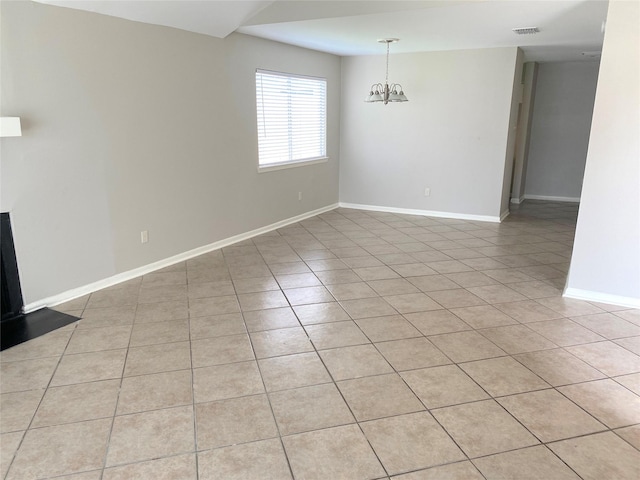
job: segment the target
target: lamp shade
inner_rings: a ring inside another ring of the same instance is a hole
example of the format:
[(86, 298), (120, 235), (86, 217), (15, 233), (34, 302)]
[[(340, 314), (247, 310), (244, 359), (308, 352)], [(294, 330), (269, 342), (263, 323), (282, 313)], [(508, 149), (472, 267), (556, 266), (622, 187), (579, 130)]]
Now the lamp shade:
[(0, 137), (12, 137), (21, 136), (21, 126), (19, 117), (0, 117)]

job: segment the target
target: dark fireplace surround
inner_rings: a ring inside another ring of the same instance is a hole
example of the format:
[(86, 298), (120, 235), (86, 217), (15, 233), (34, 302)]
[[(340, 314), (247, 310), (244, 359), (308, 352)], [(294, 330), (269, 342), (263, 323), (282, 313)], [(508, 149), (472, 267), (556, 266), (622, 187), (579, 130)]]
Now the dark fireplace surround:
[(24, 306), (20, 283), (18, 267), (15, 251), (9, 213), (0, 213), (0, 253), (1, 275), (0, 281), (1, 295), (0, 349), (3, 350), (37, 337), (78, 320), (80, 320), (76, 317), (52, 310), (48, 308), (44, 308), (24, 314)]

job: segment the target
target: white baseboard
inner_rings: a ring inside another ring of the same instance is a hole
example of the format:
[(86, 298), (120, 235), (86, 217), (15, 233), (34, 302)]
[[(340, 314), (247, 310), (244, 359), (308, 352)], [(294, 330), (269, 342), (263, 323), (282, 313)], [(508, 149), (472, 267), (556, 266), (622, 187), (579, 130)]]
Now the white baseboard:
[(640, 298), (626, 297), (579, 289), (573, 288), (566, 288), (563, 294), (563, 297), (607, 304), (616, 305), (632, 308), (640, 308)]
[[(565, 202), (580, 203), (580, 197), (571, 197), (555, 196), (537, 195), (525, 194), (523, 199), (540, 200), (551, 201), (561, 202)], [(521, 202), (516, 202), (519, 203)]]
[(493, 216), (475, 215), (436, 211), (421, 210), (368, 205), (340, 202), (339, 206), (343, 208), (348, 208), (361, 210), (374, 211), (393, 213), (425, 216), (443, 218), (458, 219), (488, 222), (498, 223), (501, 221), (501, 217)]
[(33, 302), (24, 306), (23, 311), (27, 313), (46, 307), (51, 307), (117, 284), (198, 256), (254, 237), (292, 224), (337, 208), (340, 204), (336, 203), (327, 206), (244, 233), (240, 234), (163, 259), (116, 275)]
[(525, 200), (525, 196), (521, 196), (519, 197), (515, 197), (510, 199), (510, 203), (516, 204), (520, 204)]

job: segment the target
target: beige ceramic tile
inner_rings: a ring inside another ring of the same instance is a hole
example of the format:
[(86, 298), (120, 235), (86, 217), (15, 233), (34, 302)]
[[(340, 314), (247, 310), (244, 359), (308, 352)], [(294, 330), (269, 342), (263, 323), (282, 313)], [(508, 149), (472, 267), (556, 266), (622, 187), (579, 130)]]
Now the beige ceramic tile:
[(602, 313), (602, 309), (598, 308), (586, 301), (572, 299), (561, 297), (551, 297), (537, 300), (538, 303), (549, 308), (550, 309), (567, 317), (587, 315)]
[(256, 360), (222, 365), (218, 365), (193, 369), (193, 389), (195, 397), (195, 401), (198, 403), (257, 394), (264, 393), (264, 388)]
[(356, 319), (373, 317), (393, 315), (398, 313), (391, 305), (382, 298), (377, 297), (373, 298), (351, 300), (347, 300), (340, 302), (342, 306), (352, 319)]
[(161, 457), (194, 451), (194, 434), (193, 407), (189, 405), (115, 417), (110, 439), (106, 465), (112, 466), (157, 458)]
[(443, 307), (447, 308), (466, 307), (487, 304), (484, 300), (465, 289), (452, 289), (450, 290), (446, 290), (432, 291), (428, 292), (429, 296)]
[(124, 373), (124, 377), (128, 376), (141, 375), (176, 370), (181, 370), (191, 368), (191, 355), (189, 342), (178, 342), (176, 343), (130, 348), (128, 352)]
[(526, 448), (475, 459), (474, 463), (487, 479), (509, 479), (534, 480), (543, 478), (557, 480), (580, 480), (577, 475), (543, 445)]
[(356, 320), (356, 323), (372, 342), (380, 342), (422, 336), (422, 334), (409, 322), (400, 315), (392, 315), (392, 316), (368, 318)]
[(182, 370), (130, 377), (126, 377), (122, 380), (122, 384), (118, 402), (117, 414), (119, 415), (191, 404), (193, 400), (192, 395), (192, 375), (190, 370)]
[(554, 343), (535, 332), (526, 325), (511, 325), (507, 326), (482, 329), (480, 333), (509, 354), (523, 353), (540, 350), (551, 349), (558, 347)]
[[(242, 300), (245, 296), (241, 295), (237, 297), (234, 295), (229, 295), (227, 296), (213, 297), (194, 299), (189, 299), (189, 313), (190, 317), (218, 315), (232, 313), (240, 312), (240, 307), (238, 303), (238, 299)], [(246, 294), (249, 295), (261, 295), (259, 294)]]
[(425, 338), (410, 338), (399, 340), (376, 343), (375, 345), (378, 350), (397, 371), (408, 370), (436, 366), (451, 363), (451, 361), (428, 340)]
[(615, 343), (619, 345), (633, 353), (640, 356), (640, 336), (634, 337), (623, 338), (615, 340)]
[(120, 349), (128, 347), (132, 330), (132, 326), (118, 326), (114, 327), (107, 327), (87, 329), (77, 329), (73, 334), (65, 352), (67, 354), (71, 354)]
[(558, 390), (610, 428), (616, 428), (640, 423), (640, 397), (610, 379), (606, 379), (561, 387)]
[(138, 304), (152, 304), (161, 302), (178, 301), (185, 301), (188, 297), (186, 285), (167, 285), (163, 286), (159, 285), (160, 286), (142, 286), (139, 291)]
[(407, 294), (386, 296), (383, 298), (399, 312), (405, 314), (442, 309), (440, 305), (434, 301), (428, 296), (423, 293), (411, 293)]
[(373, 267), (354, 268), (354, 272), (361, 278), (365, 281), (381, 280), (386, 279), (399, 278), (399, 275), (395, 272), (388, 266), (371, 266)]
[(172, 480), (197, 480), (197, 475), (195, 454), (184, 454), (126, 465), (118, 467), (114, 467), (105, 469), (101, 480), (121, 480), (155, 478), (153, 479)]
[(43, 389), (7, 393), (0, 394), (0, 433), (25, 430), (28, 428), (45, 392)]
[(240, 306), (243, 312), (267, 309), (287, 307), (290, 306), (281, 290), (276, 290), (272, 291), (242, 294), (238, 295), (238, 299), (240, 303)]
[(23, 431), (17, 431), (15, 432), (0, 434), (0, 477), (4, 478), (13, 460), (15, 452), (16, 452), (22, 440), (24, 433)]
[(266, 277), (244, 278), (236, 278), (233, 283), (235, 289), (235, 293), (240, 294), (255, 293), (259, 292), (274, 291), (281, 289), (278, 283), (273, 276), (264, 276)]
[(303, 325), (308, 325), (322, 323), (326, 323), (338, 321), (349, 320), (349, 316), (339, 304), (334, 302), (297, 306), (293, 307), (293, 308), (297, 317)]
[(493, 327), (517, 324), (517, 321), (490, 305), (482, 305), (476, 306), (450, 309), (450, 311), (462, 319), (467, 324), (476, 329)]
[(430, 409), (487, 399), (489, 396), (477, 384), (456, 365), (443, 366), (409, 371), (400, 374), (404, 380), (426, 406)]
[(120, 380), (107, 380), (103, 381), (56, 387), (51, 387), (47, 390), (35, 416), (31, 427), (39, 427), (70, 423), (109, 417), (114, 415), (119, 392)]
[(78, 325), (78, 329), (87, 328), (103, 327), (124, 325), (128, 325), (132, 324), (136, 315), (137, 305), (125, 305), (108, 308), (86, 309), (82, 313), (82, 318)]
[(569, 319), (557, 319), (548, 321), (527, 323), (527, 326), (545, 337), (560, 346), (568, 346), (594, 342), (601, 341), (605, 338)]
[(360, 424), (362, 429), (388, 473), (393, 475), (432, 466), (466, 459), (464, 455), (428, 412), (424, 412), (415, 413), (376, 420)]
[(508, 395), (547, 388), (550, 386), (543, 380), (511, 357), (500, 357), (461, 364), (459, 366), (493, 397)]
[(231, 295), (235, 294), (234, 284), (230, 281), (224, 280), (222, 281), (195, 283), (188, 284), (188, 298), (191, 299), (211, 297)]
[(566, 350), (587, 363), (609, 376), (616, 376), (640, 372), (640, 356), (634, 354), (620, 346), (612, 342), (600, 342), (585, 345), (569, 347)]
[(562, 460), (585, 480), (599, 480), (607, 478), (613, 478), (621, 480), (637, 480), (640, 476), (640, 453), (624, 441), (611, 432), (607, 432), (593, 435), (565, 440), (550, 444), (549, 448), (557, 454)]
[(389, 374), (342, 381), (337, 384), (341, 392), (358, 421), (363, 421), (425, 410), (423, 405), (397, 374)]
[(0, 366), (0, 392), (5, 393), (46, 388), (49, 383), (58, 363), (58, 357), (49, 357), (45, 358), (17, 361), (15, 362), (3, 362)]
[(227, 314), (204, 317), (196, 317), (189, 320), (190, 338), (194, 340), (206, 338), (226, 336), (246, 333), (245, 325), (242, 314), (236, 313), (232, 314)]
[(420, 290), (403, 278), (395, 278), (397, 279), (373, 280), (368, 282), (369, 286), (374, 289), (377, 294), (381, 296), (397, 295), (414, 293), (418, 293)]
[(345, 402), (334, 384), (322, 384), (271, 393), (269, 396), (271, 404), (281, 435), (288, 435), (353, 423), (355, 420)]
[(555, 390), (542, 390), (512, 396), (504, 397), (496, 400), (503, 406), (532, 433), (544, 443), (606, 430), (607, 428), (579, 407)]
[(640, 449), (640, 425), (631, 426), (618, 429), (614, 431), (622, 438), (637, 449)]
[(102, 468), (112, 421), (111, 419), (95, 420), (29, 430), (26, 434), (13, 462), (7, 478), (11, 480), (28, 480), (75, 473)]
[(224, 364), (251, 360), (255, 359), (248, 335), (236, 335), (195, 340), (191, 342), (191, 348), (194, 368), (207, 366)]
[(436, 291), (458, 289), (459, 285), (443, 275), (438, 275), (426, 274), (426, 275), (408, 278), (407, 280), (423, 292), (428, 293)]
[(475, 331), (465, 331), (432, 336), (428, 337), (439, 349), (455, 362), (463, 362), (506, 355), (504, 351)]
[(285, 449), (295, 478), (303, 478), (307, 480), (341, 479), (360, 480), (379, 478), (384, 476), (385, 472), (373, 451), (357, 425), (347, 425), (294, 435), (283, 438)]
[(122, 377), (127, 352), (126, 348), (121, 350), (112, 350), (97, 352), (85, 353), (63, 356), (61, 361), (51, 382), (51, 386), (57, 386), (102, 380), (113, 379)]
[(468, 330), (472, 328), (459, 318), (447, 310), (437, 310), (435, 311), (413, 313), (402, 315), (409, 321), (423, 334), (428, 336)]
[(600, 379), (605, 377), (605, 375), (563, 349), (553, 349), (516, 355), (513, 357), (551, 385), (556, 386), (564, 385), (568, 384)]
[(257, 358), (265, 358), (313, 351), (313, 347), (307, 336), (303, 328), (299, 327), (273, 330), (251, 333), (251, 339)]
[(470, 403), (433, 410), (432, 413), (439, 422), (468, 456), (472, 458), (483, 456), (538, 444), (539, 442), (499, 405), (493, 400), (486, 400), (481, 402)]
[(266, 387), (267, 391), (276, 391), (330, 382), (331, 379), (321, 360), (315, 352), (304, 353), (263, 359), (258, 361), (264, 383)]
[(361, 345), (359, 346), (343, 347), (319, 352), (324, 363), (335, 381), (343, 380), (387, 373), (394, 371), (384, 358), (375, 348), (373, 345)]
[(305, 327), (306, 332), (316, 349), (318, 350), (370, 343), (369, 339), (364, 335), (356, 323), (352, 321), (345, 321), (343, 322), (336, 322), (314, 325), (309, 325)]
[(324, 286), (316, 286), (314, 287), (308, 287), (288, 289), (284, 290), (284, 294), (289, 303), (293, 306), (296, 305), (304, 305), (327, 302), (332, 302), (336, 300)]
[(278, 433), (274, 419), (266, 395), (251, 396), (199, 404), (196, 405), (197, 445), (198, 450), (203, 450), (277, 437)]
[(354, 283), (347, 283), (328, 285), (327, 288), (336, 300), (341, 301), (377, 297), (378, 295), (366, 282), (356, 282)]
[(475, 272), (467, 271), (469, 272), (451, 273), (445, 275), (445, 276), (463, 288), (476, 287), (497, 284), (498, 281), (488, 276), (481, 272)]
[(470, 461), (463, 461), (446, 465), (434, 467), (406, 474), (391, 477), (392, 480), (479, 480), (484, 480), (484, 478), (478, 471)]
[(150, 323), (162, 321), (185, 319), (189, 317), (189, 307), (186, 299), (180, 299), (180, 300), (146, 304), (138, 304), (135, 316), (135, 323)]
[(601, 314), (589, 315), (571, 318), (576, 322), (604, 337), (608, 339), (616, 339), (620, 338), (640, 335), (640, 326), (636, 325), (610, 313), (603, 313)]
[(198, 453), (198, 479), (203, 480), (216, 480), (220, 479), (231, 480), (283, 480), (292, 479), (288, 464), (280, 441), (276, 439), (270, 439), (244, 444), (231, 446)]
[(624, 386), (628, 389), (633, 392), (637, 395), (640, 395), (640, 372), (635, 374), (626, 375), (624, 376), (614, 377), (614, 380)]
[(134, 325), (131, 335), (130, 346), (138, 346), (185, 341), (190, 340), (189, 320), (179, 320), (162, 322), (158, 322), (146, 324), (138, 324)]
[(556, 312), (532, 300), (528, 300), (526, 301), (496, 304), (495, 307), (518, 321), (522, 323), (534, 322), (561, 318), (565, 315)]
[(296, 327), (301, 325), (290, 307), (286, 307), (276, 308), (263, 310), (249, 311), (243, 313), (245, 323), (248, 331), (252, 332), (285, 328)]
[(505, 285), (485, 285), (487, 286), (469, 287), (467, 290), (481, 298), (490, 304), (514, 302), (526, 300), (525, 296), (510, 288)]

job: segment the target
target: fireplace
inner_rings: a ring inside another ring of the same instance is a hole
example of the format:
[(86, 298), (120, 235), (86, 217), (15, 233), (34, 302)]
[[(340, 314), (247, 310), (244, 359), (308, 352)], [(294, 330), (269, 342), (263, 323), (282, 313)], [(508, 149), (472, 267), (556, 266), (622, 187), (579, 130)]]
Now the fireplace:
[(18, 266), (15, 250), (9, 213), (0, 213), (0, 225), (1, 305), (2, 316), (0, 323), (0, 351), (44, 334), (80, 319), (76, 317), (52, 310), (48, 308), (44, 308), (28, 313), (23, 313), (24, 305), (20, 282)]

